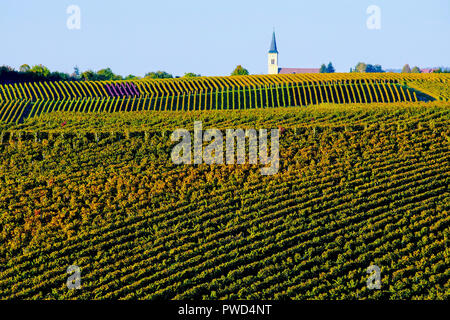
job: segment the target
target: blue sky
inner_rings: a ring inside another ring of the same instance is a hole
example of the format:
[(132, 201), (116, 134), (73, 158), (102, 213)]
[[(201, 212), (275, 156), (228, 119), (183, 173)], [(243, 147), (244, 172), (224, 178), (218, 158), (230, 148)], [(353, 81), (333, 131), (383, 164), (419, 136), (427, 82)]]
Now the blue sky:
[[(72, 72), (75, 64), (82, 70), (111, 67), (115, 73), (123, 75), (133, 74), (141, 76), (150, 71), (164, 70), (175, 75), (182, 75), (186, 72), (193, 72), (205, 75), (228, 75), (237, 64), (241, 64), (254, 74), (267, 73), (267, 53), (270, 43), (272, 28), (276, 29), (281, 67), (317, 67), (331, 60), (338, 71), (346, 72), (359, 61), (381, 65), (385, 68), (401, 68), (406, 62), (413, 66), (450, 66), (450, 0), (444, 0), (272, 0), (228, 0), (224, 1), (208, 0), (128, 0), (124, 1), (106, 0), (0, 0), (0, 65), (9, 65), (17, 69), (22, 64), (44, 64), (52, 70)], [(81, 30), (69, 30), (65, 24), (69, 16), (66, 12), (67, 7), (73, 4), (81, 8)], [(365, 11), (372, 4), (381, 8), (381, 30), (369, 30), (365, 24), (369, 16)]]

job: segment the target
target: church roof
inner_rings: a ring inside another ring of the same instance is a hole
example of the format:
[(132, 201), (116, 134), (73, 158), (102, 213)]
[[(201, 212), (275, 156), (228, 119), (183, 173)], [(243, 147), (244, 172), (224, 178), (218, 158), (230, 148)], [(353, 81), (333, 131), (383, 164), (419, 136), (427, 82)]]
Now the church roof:
[(421, 70), (421, 73), (432, 73), (436, 70), (438, 69), (436, 68), (427, 68), (423, 69), (419, 69)]
[(275, 31), (273, 33), (271, 44), (269, 51), (269, 53), (278, 53), (277, 48), (276, 42)]
[(317, 68), (279, 68), (279, 74), (295, 74), (314, 73), (319, 73), (321, 69)]

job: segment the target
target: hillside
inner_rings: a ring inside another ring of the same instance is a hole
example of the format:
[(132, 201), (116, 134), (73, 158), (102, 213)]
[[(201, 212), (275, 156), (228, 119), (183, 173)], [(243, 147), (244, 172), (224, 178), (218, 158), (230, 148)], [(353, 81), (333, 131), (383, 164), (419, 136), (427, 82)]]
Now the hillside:
[(111, 113), (127, 111), (176, 111), (252, 109), (316, 105), (329, 103), (336, 104), (352, 104), (391, 103), (429, 101), (450, 101), (450, 77), (446, 74), (398, 74), (372, 73), (351, 73), (347, 74), (262, 75), (247, 76), (185, 78), (157, 80), (109, 81), (62, 81), (19, 83), (0, 85), (0, 123), (21, 123), (48, 113), (58, 112), (99, 113)]
[[(449, 248), (450, 104), (444, 101), (422, 102), (410, 98), (389, 103), (322, 104), (303, 107), (213, 111), (144, 111), (108, 113), (50, 112), (22, 121), (10, 121), (1, 124), (0, 169), (0, 298), (102, 299), (109, 298), (142, 299), (206, 298), (215, 299), (448, 299), (450, 290)], [(192, 129), (195, 120), (202, 121), (204, 128), (281, 128), (279, 173), (272, 176), (261, 176), (260, 165), (174, 165), (169, 157), (173, 146), (169, 134), (176, 128)], [(404, 92), (435, 98), (423, 100), (443, 100), (447, 87), (416, 80)], [(82, 290), (68, 290), (66, 268), (72, 264), (81, 267)], [(368, 290), (366, 268), (375, 264), (381, 268), (381, 290)]]

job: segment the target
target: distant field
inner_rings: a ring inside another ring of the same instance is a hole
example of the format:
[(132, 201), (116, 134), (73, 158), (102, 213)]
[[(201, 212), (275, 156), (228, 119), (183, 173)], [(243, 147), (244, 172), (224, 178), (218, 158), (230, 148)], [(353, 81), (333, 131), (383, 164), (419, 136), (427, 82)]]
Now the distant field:
[[(394, 100), (396, 103), (323, 104), (307, 107), (261, 108), (260, 100), (251, 105), (259, 109), (245, 110), (242, 103), (236, 107), (242, 110), (168, 112), (152, 111), (104, 113), (49, 112), (49, 106), (19, 125), (13, 122), (0, 124), (0, 298), (101, 299), (113, 298), (136, 299), (203, 299), (448, 299), (450, 290), (449, 248), (450, 122), (450, 103), (445, 101), (448, 79), (430, 76), (421, 80), (402, 80), (393, 75), (384, 75), (378, 80), (338, 82), (282, 82), (250, 91), (281, 96), (300, 102), (294, 91), (333, 92), (344, 100), (360, 102), (351, 91), (387, 97), (397, 97), (396, 90), (411, 98)], [(176, 128), (192, 129), (194, 120), (202, 121), (205, 128), (281, 128), (279, 174), (262, 177), (258, 165), (174, 165), (170, 159), (171, 147), (170, 132)], [(66, 269), (70, 264), (81, 267), (81, 290), (68, 290)], [(366, 284), (370, 264), (381, 268), (381, 290), (369, 290)], [(156, 87), (176, 83), (180, 80), (153, 82)], [(410, 102), (427, 96), (439, 101)], [(319, 95), (312, 96), (311, 102), (322, 102)], [(214, 106), (212, 102), (195, 106)]]
[(0, 85), (0, 123), (22, 123), (28, 119), (54, 112), (92, 112), (97, 113), (127, 111), (173, 111), (249, 109), (315, 105), (326, 103), (338, 104), (361, 103), (392, 103), (441, 100), (450, 101), (449, 76), (445, 74), (365, 74), (351, 73), (347, 74), (274, 75), (219, 77), (182, 78), (176, 79), (91, 82), (87, 81), (59, 82), (43, 82)]

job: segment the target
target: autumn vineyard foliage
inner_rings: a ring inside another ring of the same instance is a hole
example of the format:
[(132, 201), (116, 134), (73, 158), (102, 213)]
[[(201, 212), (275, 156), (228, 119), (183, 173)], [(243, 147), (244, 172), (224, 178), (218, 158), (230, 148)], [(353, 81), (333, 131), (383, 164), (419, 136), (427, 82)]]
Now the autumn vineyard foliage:
[[(447, 75), (399, 74), (327, 74), (309, 75), (221, 77), (145, 81), (2, 84), (0, 91), (0, 299), (378, 299), (448, 299), (450, 291), (449, 217), (450, 151), (450, 79)], [(193, 130), (193, 121), (202, 121), (204, 129), (251, 128), (281, 128), (279, 173), (272, 176), (261, 176), (260, 165), (174, 165), (170, 157), (173, 146), (170, 135), (175, 128)], [(381, 290), (367, 289), (367, 269), (372, 264), (381, 268)], [(81, 268), (81, 289), (69, 290), (66, 284), (70, 264)]]

